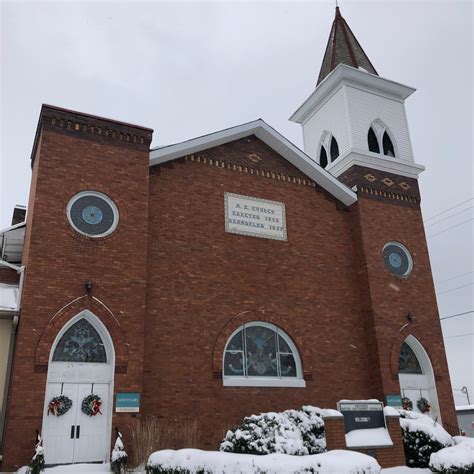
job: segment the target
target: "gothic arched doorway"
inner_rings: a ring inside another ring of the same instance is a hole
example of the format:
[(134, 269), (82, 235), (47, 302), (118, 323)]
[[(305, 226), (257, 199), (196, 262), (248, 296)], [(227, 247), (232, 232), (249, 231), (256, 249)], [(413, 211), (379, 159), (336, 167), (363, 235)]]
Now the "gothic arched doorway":
[(429, 414), (432, 418), (441, 420), (433, 369), (431, 362), (427, 353), (419, 341), (410, 334), (402, 344), (399, 356), (399, 380), (401, 396), (409, 399), (412, 403), (414, 411), (419, 412), (418, 401), (422, 398), (426, 399), (429, 403), (431, 407)]
[[(57, 336), (50, 353), (45, 399), (42, 434), (45, 450), (45, 460), (47, 464), (58, 464), (84, 462), (103, 462), (108, 459), (109, 453), (113, 397), (113, 383), (115, 356), (112, 340), (106, 328), (92, 312), (87, 310), (81, 312), (68, 322)], [(62, 416), (56, 416), (48, 411), (49, 405), (52, 399), (61, 395), (67, 397), (73, 404)], [(93, 394), (101, 398), (100, 413), (90, 416), (83, 412), (82, 405), (85, 398)]]

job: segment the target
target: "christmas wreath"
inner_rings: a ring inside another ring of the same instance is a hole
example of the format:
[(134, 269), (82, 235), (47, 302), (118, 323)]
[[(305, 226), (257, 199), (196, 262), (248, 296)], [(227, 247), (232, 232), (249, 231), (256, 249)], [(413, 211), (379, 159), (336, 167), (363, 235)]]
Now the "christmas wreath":
[(101, 399), (98, 395), (92, 394), (87, 396), (83, 399), (81, 408), (82, 412), (89, 416), (95, 416), (98, 414), (102, 414), (100, 407), (102, 403)]
[(408, 398), (407, 397), (403, 397), (402, 400), (402, 408), (405, 410), (411, 410), (413, 409), (413, 405), (412, 401)]
[(417, 402), (417, 406), (421, 413), (427, 413), (430, 411), (431, 407), (428, 401), (423, 397), (421, 397)]
[(54, 416), (61, 416), (65, 414), (72, 406), (72, 400), (65, 395), (61, 395), (52, 399), (49, 403), (48, 408), (48, 416), (51, 412)]

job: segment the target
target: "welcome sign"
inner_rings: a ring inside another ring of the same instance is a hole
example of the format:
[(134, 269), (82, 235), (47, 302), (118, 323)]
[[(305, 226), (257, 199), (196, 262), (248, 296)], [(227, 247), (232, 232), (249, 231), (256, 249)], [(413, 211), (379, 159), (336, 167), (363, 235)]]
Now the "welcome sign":
[(386, 427), (383, 409), (383, 403), (376, 401), (358, 401), (346, 400), (338, 402), (338, 410), (344, 415), (345, 432), (347, 433), (354, 430), (361, 429), (366, 429)]
[(285, 205), (281, 202), (262, 199), (239, 195), (225, 192), (224, 194), (225, 206), (225, 230), (226, 232), (256, 237), (287, 241), (287, 236), (285, 209)]

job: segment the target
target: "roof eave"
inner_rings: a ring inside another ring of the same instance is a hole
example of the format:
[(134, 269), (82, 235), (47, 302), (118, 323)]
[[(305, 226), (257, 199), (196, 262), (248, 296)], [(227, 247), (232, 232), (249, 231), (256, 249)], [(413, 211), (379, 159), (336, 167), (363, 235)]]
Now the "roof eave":
[(152, 150), (150, 154), (150, 166), (157, 165), (230, 142), (253, 134), (282, 156), (316, 183), (348, 207), (357, 201), (357, 195), (322, 168), (310, 157), (261, 119), (176, 144)]
[(370, 88), (373, 90), (398, 100), (403, 101), (417, 90), (415, 88), (396, 82), (374, 74), (351, 67), (341, 63), (329, 74), (325, 78), (288, 120), (298, 123), (304, 123), (311, 114), (315, 108), (320, 103), (337, 87), (342, 83), (349, 85), (357, 85)]

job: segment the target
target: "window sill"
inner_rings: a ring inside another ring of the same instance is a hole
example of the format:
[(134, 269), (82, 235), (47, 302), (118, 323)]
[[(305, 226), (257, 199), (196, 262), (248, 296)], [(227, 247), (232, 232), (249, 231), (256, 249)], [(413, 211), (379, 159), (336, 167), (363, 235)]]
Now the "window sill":
[(304, 380), (300, 379), (291, 379), (261, 378), (255, 378), (257, 377), (245, 378), (232, 377), (230, 378), (223, 378), (223, 386), (232, 386), (261, 387), (284, 387), (305, 388), (306, 384)]

